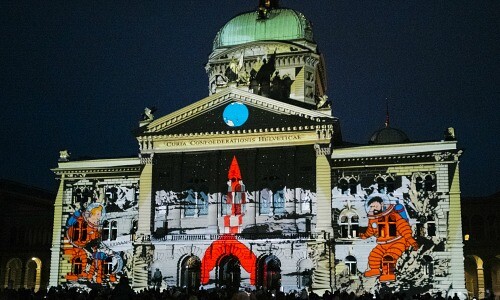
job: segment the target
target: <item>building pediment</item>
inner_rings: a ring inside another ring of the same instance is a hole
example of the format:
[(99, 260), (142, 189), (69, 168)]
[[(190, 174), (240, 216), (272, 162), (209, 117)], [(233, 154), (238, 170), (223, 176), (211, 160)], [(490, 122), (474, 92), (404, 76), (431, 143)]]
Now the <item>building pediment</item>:
[(295, 141), (301, 144), (326, 143), (331, 139), (335, 118), (325, 113), (300, 107), (264, 97), (240, 90), (230, 88), (224, 91), (207, 97), (179, 110), (155, 120), (139, 129), (138, 138), (142, 152), (149, 150), (163, 150), (180, 151), (184, 148), (195, 149), (198, 144), (200, 149), (209, 146), (216, 148), (257, 143), (262, 143), (272, 145), (281, 145), (285, 142)]

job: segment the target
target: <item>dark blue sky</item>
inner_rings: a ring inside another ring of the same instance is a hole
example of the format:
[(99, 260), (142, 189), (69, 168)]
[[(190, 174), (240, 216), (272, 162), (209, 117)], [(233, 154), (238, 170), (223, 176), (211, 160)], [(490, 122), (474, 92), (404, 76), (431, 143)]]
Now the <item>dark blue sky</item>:
[[(157, 116), (164, 115), (207, 96), (207, 78), (204, 69), (216, 33), (229, 19), (239, 13), (256, 8), (258, 0), (172, 1), (1, 1), (0, 6), (0, 52), (1, 154), (0, 177), (48, 189), (56, 189), (56, 183), (50, 168), (57, 167), (58, 150), (69, 149), (73, 157), (108, 157), (137, 155), (138, 147), (131, 131), (136, 127), (144, 106), (158, 106)], [(302, 12), (312, 21), (315, 39), (326, 60), (328, 76), (328, 94), (333, 103), (333, 113), (341, 119), (344, 139), (358, 143), (366, 143), (372, 132), (381, 127), (385, 118), (385, 97), (390, 99), (391, 125), (404, 130), (413, 141), (442, 139), (444, 128), (455, 127), (460, 147), (465, 149), (461, 164), (461, 182), (463, 195), (488, 195), (500, 190), (499, 170), (500, 92), (500, 1), (376, 1), (282, 0), (282, 5)]]

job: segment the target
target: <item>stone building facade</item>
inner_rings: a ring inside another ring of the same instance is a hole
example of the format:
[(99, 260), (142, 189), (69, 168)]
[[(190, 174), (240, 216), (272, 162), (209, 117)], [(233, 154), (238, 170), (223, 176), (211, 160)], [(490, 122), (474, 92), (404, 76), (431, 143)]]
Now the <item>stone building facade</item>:
[[(125, 274), (131, 277), (135, 288), (144, 288), (156, 284), (184, 286), (191, 288), (218, 286), (247, 286), (289, 290), (309, 287), (319, 291), (337, 289), (360, 292), (386, 288), (395, 291), (414, 288), (419, 282), (418, 292), (443, 290), (450, 292), (465, 293), (458, 174), (459, 151), (454, 140), (426, 143), (408, 143), (408, 139), (398, 139), (395, 129), (387, 127), (366, 146), (349, 146), (342, 141), (339, 120), (333, 116), (326, 92), (326, 76), (322, 57), (314, 40), (310, 22), (299, 12), (278, 6), (277, 1), (261, 1), (260, 9), (235, 16), (217, 33), (207, 66), (209, 96), (158, 119), (147, 109), (135, 134), (139, 145), (138, 158), (72, 161), (64, 154), (54, 172), (61, 182), (56, 202), (52, 256), (51, 284), (63, 283), (74, 285), (113, 282)], [(379, 230), (383, 224), (374, 222), (380, 218), (386, 218), (386, 234)], [(366, 212), (369, 204), (380, 203), (379, 209)], [(377, 257), (372, 251), (384, 247), (384, 255)]]
[(500, 239), (500, 193), (496, 193), (486, 197), (468, 197), (462, 199), (462, 216), (464, 245), (466, 286), (470, 297), (492, 299), (494, 296), (496, 300), (500, 298), (500, 248), (498, 247)]
[(0, 233), (5, 237), (4, 241), (0, 246), (0, 277), (1, 287), (17, 289), (22, 288), (38, 290), (48, 288), (50, 265), (50, 244), (52, 239), (54, 194), (48, 191), (6, 180), (0, 180), (0, 202), (2, 209), (0, 221)]

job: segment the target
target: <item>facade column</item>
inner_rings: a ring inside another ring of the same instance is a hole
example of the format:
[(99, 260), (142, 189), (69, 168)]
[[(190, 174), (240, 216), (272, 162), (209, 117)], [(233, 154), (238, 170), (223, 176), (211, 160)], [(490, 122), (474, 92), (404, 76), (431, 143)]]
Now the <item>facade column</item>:
[(485, 297), (485, 285), (484, 270), (482, 266), (477, 268), (477, 287), (478, 299), (484, 299)]
[(138, 205), (139, 211), (137, 236), (135, 241), (133, 243), (134, 252), (133, 277), (133, 287), (137, 289), (147, 288), (149, 273), (149, 266), (152, 261), (154, 248), (151, 242), (151, 231), (153, 208), (152, 206), (153, 154), (147, 155), (142, 154), (141, 157), (141, 161), (142, 169), (139, 181), (139, 198)]
[(333, 236), (332, 219), (332, 212), (331, 173), (331, 169), (328, 157), (331, 151), (329, 145), (315, 145), (316, 155), (316, 229), (315, 232), (320, 235), (316, 240), (317, 242), (315, 246), (319, 249), (317, 264), (313, 274), (313, 289), (321, 294), (326, 290), (332, 291), (333, 285), (333, 266), (332, 262), (333, 254), (327, 242)]
[(331, 169), (328, 158), (330, 154), (330, 149), (328, 145), (323, 145), (315, 144), (316, 156), (316, 218), (317, 216), (316, 224), (316, 233), (326, 232), (332, 235), (333, 234), (332, 221), (332, 205), (331, 203), (332, 199), (331, 176)]
[(61, 175), (59, 188), (57, 194), (54, 205), (54, 217), (52, 239), (51, 254), (50, 267), (49, 286), (57, 286), (60, 281), (59, 279), (61, 274), (60, 265), (62, 259), (61, 252), (62, 244), (62, 240), (64, 237), (64, 230), (65, 226), (63, 218), (63, 203), (64, 193), (65, 179), (65, 175)]
[(460, 189), (459, 174), (459, 163), (458, 158), (461, 153), (455, 154), (455, 162), (448, 165), (448, 173), (450, 180), (449, 186), (450, 206), (448, 220), (448, 250), (450, 253), (450, 265), (451, 289), (448, 293), (448, 296), (453, 296), (456, 292), (462, 300), (467, 298), (467, 291), (465, 285), (465, 277), (463, 243), (461, 215)]

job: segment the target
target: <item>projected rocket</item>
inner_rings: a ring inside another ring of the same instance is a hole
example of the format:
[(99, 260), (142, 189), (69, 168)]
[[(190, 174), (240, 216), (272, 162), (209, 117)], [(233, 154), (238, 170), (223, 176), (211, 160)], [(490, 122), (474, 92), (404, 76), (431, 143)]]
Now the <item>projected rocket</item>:
[(244, 215), (246, 199), (245, 186), (243, 183), (241, 174), (239, 166), (237, 160), (234, 155), (229, 169), (228, 176), (228, 190), (226, 199), (227, 211), (226, 216), (224, 216), (224, 233), (235, 234), (241, 232), (242, 219)]

